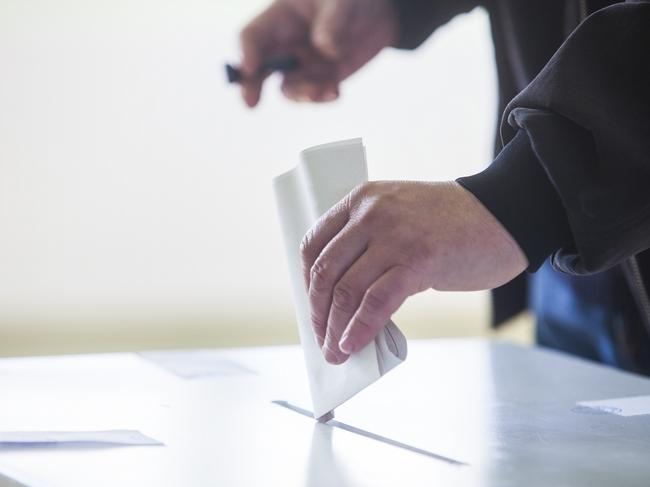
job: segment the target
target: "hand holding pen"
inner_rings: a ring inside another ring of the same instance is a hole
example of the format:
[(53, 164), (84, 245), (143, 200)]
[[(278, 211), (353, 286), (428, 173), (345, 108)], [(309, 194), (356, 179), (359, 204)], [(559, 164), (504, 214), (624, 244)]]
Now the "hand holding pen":
[(277, 0), (246, 26), (241, 34), (242, 61), (239, 67), (227, 67), (228, 80), (241, 84), (243, 98), (248, 106), (253, 107), (259, 102), (264, 81), (274, 71), (280, 71), (283, 77), (281, 88), (284, 95), (295, 101), (321, 102), (335, 100), (339, 95), (339, 84), (371, 59), (383, 48), (393, 44), (396, 37), (397, 23), (391, 0)]

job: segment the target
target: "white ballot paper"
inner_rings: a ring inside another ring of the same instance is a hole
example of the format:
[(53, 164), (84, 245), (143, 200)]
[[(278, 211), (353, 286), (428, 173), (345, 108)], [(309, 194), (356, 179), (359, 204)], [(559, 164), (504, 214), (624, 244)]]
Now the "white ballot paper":
[(610, 413), (625, 417), (650, 414), (650, 396), (638, 396), (617, 398), (589, 401), (583, 401), (576, 403), (580, 406), (589, 408), (597, 411)]
[(102, 431), (16, 431), (0, 432), (0, 446), (5, 445), (50, 444), (67, 443), (102, 444), (125, 445), (163, 445), (160, 441), (151, 438), (135, 430), (104, 430)]
[(367, 170), (365, 149), (360, 138), (312, 147), (301, 152), (298, 166), (274, 179), (273, 184), (288, 263), (301, 344), (304, 354), (313, 406), (314, 417), (319, 418), (330, 412), (406, 359), (407, 350), (405, 337), (391, 321), (371, 344), (351, 355), (343, 365), (333, 365), (326, 362), (319, 347), (311, 324), (308, 297), (304, 284), (299, 246), (303, 236), (317, 219), (360, 183), (367, 181)]
[(219, 352), (212, 350), (168, 350), (164, 351), (140, 352), (139, 356), (155, 364), (180, 378), (187, 379), (198, 379), (228, 377), (247, 374), (254, 374), (255, 372), (234, 361), (228, 359), (221, 356)]

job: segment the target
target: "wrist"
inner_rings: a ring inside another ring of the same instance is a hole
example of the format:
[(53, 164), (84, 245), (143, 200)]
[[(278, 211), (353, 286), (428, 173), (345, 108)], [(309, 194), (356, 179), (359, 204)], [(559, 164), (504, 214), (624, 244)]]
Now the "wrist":
[(487, 170), (472, 176), (460, 178), (456, 181), (474, 195), (494, 216), (507, 231), (525, 254), (529, 263), (528, 270), (534, 272), (540, 267), (544, 260), (557, 250), (573, 240), (563, 204), (556, 190), (535, 154), (525, 131), (520, 130), (515, 137), (501, 152)]
[(509, 273), (512, 279), (528, 268), (529, 264), (528, 258), (519, 244), (510, 232), (499, 220), (473, 193), (454, 180), (452, 183), (457, 191), (462, 193), (464, 198), (468, 201), (470, 212), (474, 215), (475, 235), (481, 239), (481, 243), (487, 249), (491, 249), (494, 259), (501, 261), (505, 269), (512, 269)]

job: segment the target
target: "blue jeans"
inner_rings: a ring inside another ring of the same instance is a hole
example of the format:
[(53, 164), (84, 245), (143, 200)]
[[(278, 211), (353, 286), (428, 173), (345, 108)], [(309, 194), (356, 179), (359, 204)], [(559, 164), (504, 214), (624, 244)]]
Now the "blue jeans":
[(640, 371), (639, 354), (648, 362), (647, 345), (647, 340), (638, 333), (639, 319), (638, 313), (621, 270), (617, 268), (589, 276), (570, 276), (555, 271), (548, 261), (531, 277), (529, 292), (529, 304), (536, 317), (536, 339), (538, 344), (585, 358), (629, 370)]

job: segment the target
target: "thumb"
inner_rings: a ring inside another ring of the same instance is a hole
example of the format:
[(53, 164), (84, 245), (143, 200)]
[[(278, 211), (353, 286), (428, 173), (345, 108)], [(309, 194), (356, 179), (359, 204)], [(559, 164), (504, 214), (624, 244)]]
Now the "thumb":
[(318, 51), (326, 57), (335, 60), (339, 59), (342, 55), (343, 51), (343, 43), (345, 23), (346, 16), (340, 0), (329, 0), (321, 4), (322, 6), (317, 13), (313, 23), (311, 35), (311, 42)]

